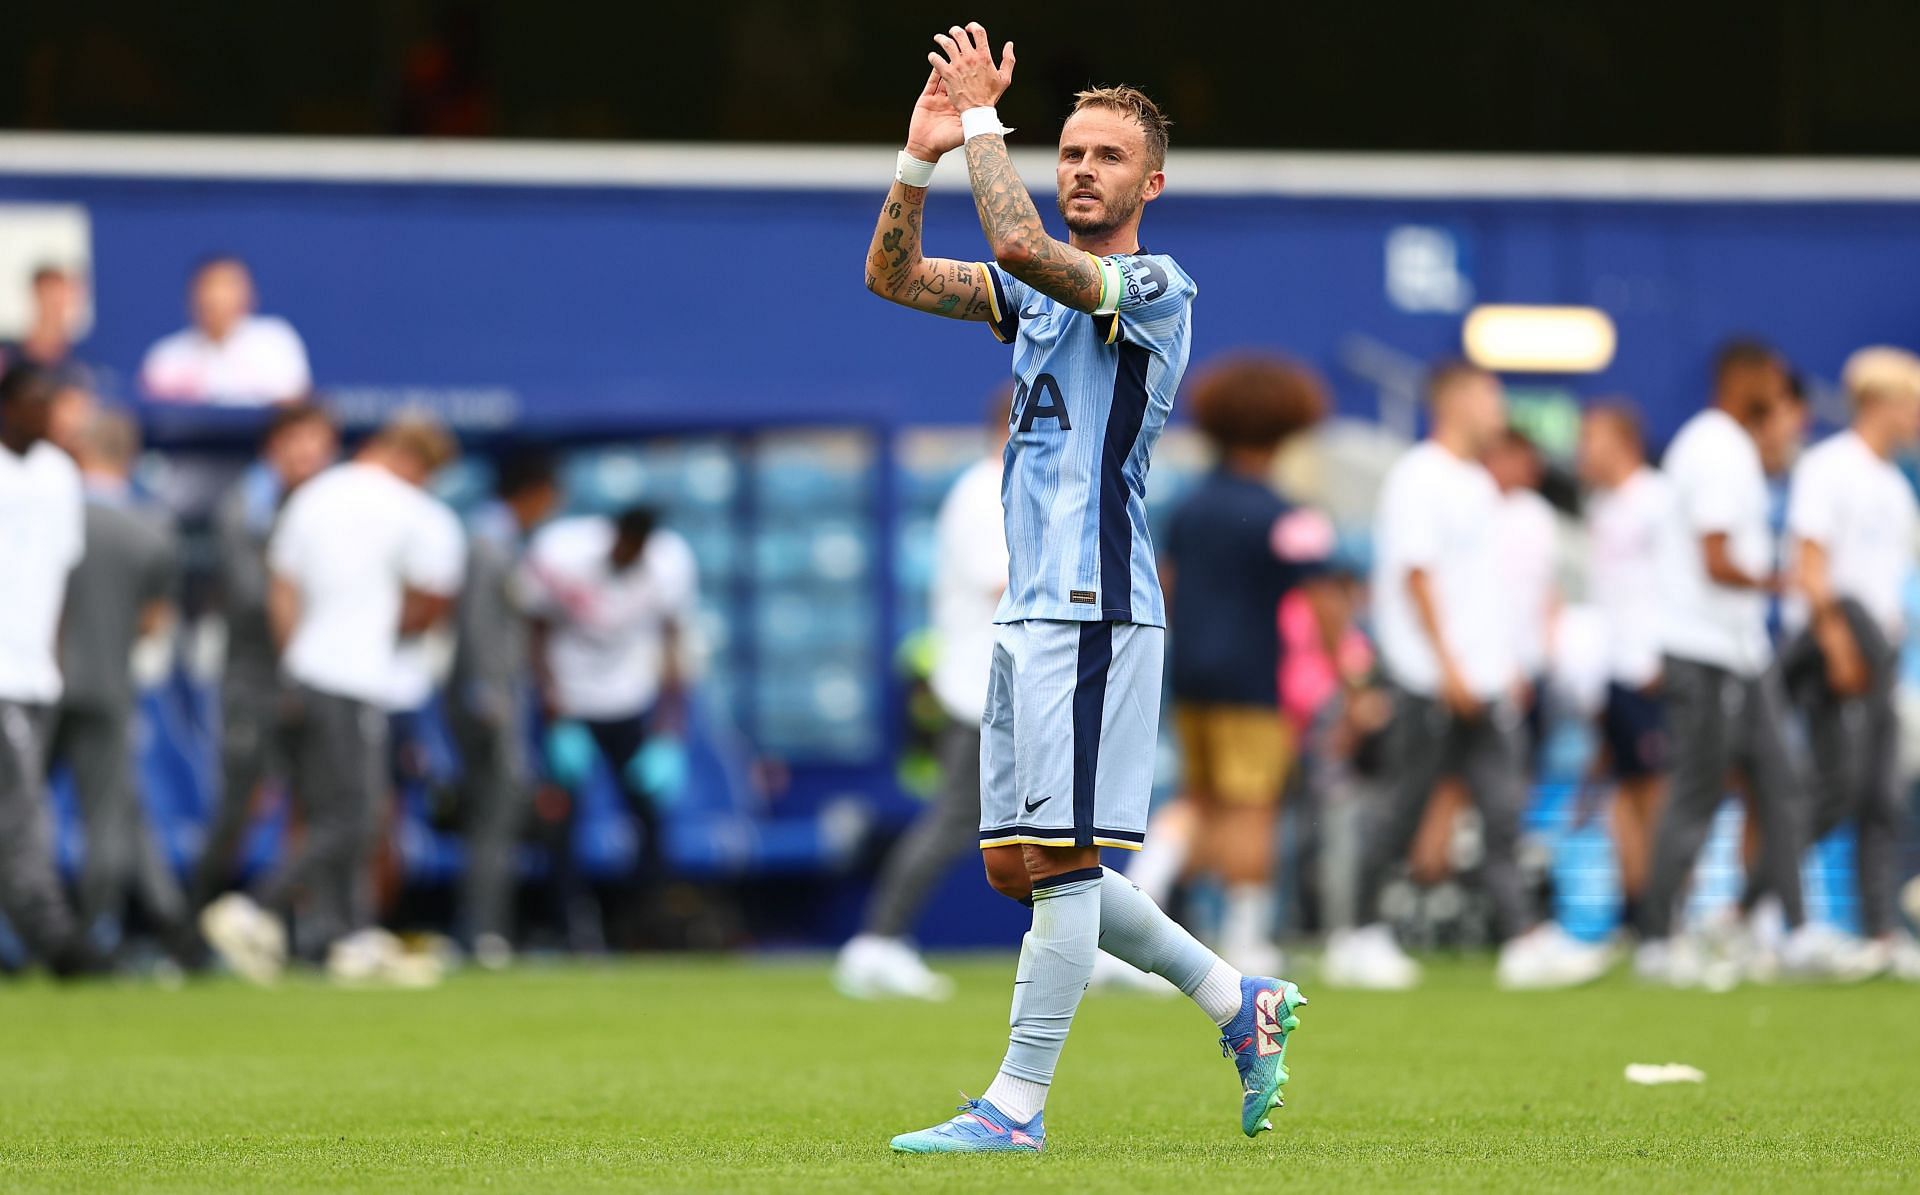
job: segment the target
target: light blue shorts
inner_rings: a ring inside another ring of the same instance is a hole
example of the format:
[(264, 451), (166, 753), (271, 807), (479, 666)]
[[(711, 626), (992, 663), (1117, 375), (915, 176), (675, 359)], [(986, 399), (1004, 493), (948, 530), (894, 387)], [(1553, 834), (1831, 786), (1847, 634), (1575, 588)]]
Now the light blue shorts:
[(1096, 846), (1138, 850), (1143, 840), (1154, 777), (1164, 653), (1164, 629), (1131, 623), (1028, 620), (998, 626), (982, 732), (980, 845)]

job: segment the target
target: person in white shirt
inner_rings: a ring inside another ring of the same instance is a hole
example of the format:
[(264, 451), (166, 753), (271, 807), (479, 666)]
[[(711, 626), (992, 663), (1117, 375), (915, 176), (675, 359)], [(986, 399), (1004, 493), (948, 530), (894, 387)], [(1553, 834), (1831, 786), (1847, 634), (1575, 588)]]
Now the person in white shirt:
[(1358, 928), (1329, 940), (1327, 978), (1353, 987), (1402, 988), (1417, 982), (1419, 972), (1379, 918), (1380, 899), (1394, 864), (1405, 857), (1435, 786), (1451, 776), (1463, 779), (1482, 815), (1485, 858), (1483, 873), (1502, 947), (1497, 977), (1505, 987), (1558, 986), (1594, 978), (1604, 963), (1597, 951), (1579, 945), (1551, 923), (1536, 924), (1522, 892), (1516, 854), (1527, 789), (1520, 713), (1514, 699), (1520, 680), (1510, 627), (1517, 616), (1502, 580), (1498, 488), (1480, 460), (1507, 427), (1500, 381), (1484, 370), (1457, 362), (1437, 368), (1428, 385), (1431, 437), (1405, 454), (1387, 474), (1376, 515), (1373, 593), (1375, 626), (1387, 675), (1397, 692), (1389, 745), (1393, 783), (1382, 822), (1366, 843), (1359, 875)]
[(1488, 452), (1485, 463), (1501, 494), (1497, 516), (1501, 578), (1514, 615), (1509, 629), (1515, 666), (1522, 684), (1522, 705), (1527, 732), (1527, 756), (1530, 762), (1541, 747), (1544, 724), (1544, 702), (1554, 622), (1560, 605), (1555, 575), (1559, 528), (1553, 507), (1540, 492), (1545, 470), (1538, 447), (1519, 430), (1508, 428)]
[(1902, 791), (1898, 773), (1898, 722), (1895, 704), (1899, 648), (1906, 638), (1901, 599), (1914, 562), (1915, 537), (1920, 518), (1912, 485), (1891, 460), (1920, 441), (1920, 358), (1895, 347), (1871, 347), (1856, 352), (1846, 363), (1841, 379), (1853, 407), (1853, 425), (1803, 454), (1792, 476), (1786, 528), (1797, 564), (1797, 585), (1806, 602), (1789, 609), (1789, 633), (1796, 633), (1784, 655), (1789, 684), (1804, 714), (1821, 797), (1808, 841), (1816, 841), (1850, 819), (1857, 827), (1856, 870), (1864, 947), (1848, 950), (1845, 969), (1864, 975), (1898, 964), (1903, 975), (1920, 980), (1920, 955), (1909, 938), (1895, 938)]
[(1589, 595), (1604, 624), (1607, 681), (1600, 728), (1604, 757), (1594, 772), (1608, 771), (1616, 782), (1610, 820), (1619, 871), (1624, 924), (1636, 925), (1650, 865), (1654, 828), (1663, 797), (1667, 747), (1664, 706), (1658, 692), (1661, 672), (1659, 540), (1672, 506), (1664, 479), (1646, 464), (1643, 433), (1637, 411), (1622, 401), (1590, 405), (1583, 418), (1578, 451), (1579, 477), (1590, 490), (1587, 514)]
[(201, 917), (208, 941), (247, 978), (270, 982), (287, 957), (283, 924), (271, 913), (287, 913), (304, 897), (302, 925), (312, 939), (306, 944), (339, 979), (404, 978), (396, 951), (372, 928), (371, 866), (388, 785), (386, 701), (390, 695), (398, 643), (443, 621), (461, 584), (465, 557), (458, 538), (442, 534), (440, 508), (423, 486), (455, 453), (454, 441), (437, 421), (408, 413), (391, 419), (350, 461), (326, 470), (293, 493), (269, 541), (269, 615), (295, 708), (290, 719), (292, 794), (305, 826), (301, 843), (247, 894), (233, 893), (210, 904)]
[[(698, 571), (692, 549), (680, 535), (657, 525), (657, 515), (649, 508), (635, 506), (614, 517), (579, 516), (555, 520), (534, 535), (521, 568), (521, 595), (531, 619), (533, 670), (548, 725), (549, 768), (556, 780), (576, 789), (590, 776), (595, 753), (613, 775), (642, 829), (635, 903), (643, 922), (652, 914), (668, 872), (661, 804), (672, 797), (655, 762), (670, 749), (683, 717), (683, 643), (697, 613)], [(555, 885), (570, 922), (569, 935), (578, 945), (589, 945), (595, 937), (573, 919), (584, 893), (570, 854), (571, 829), (563, 837)]]
[(989, 407), (987, 452), (956, 479), (939, 508), (934, 529), (934, 569), (929, 591), (936, 655), (930, 686), (947, 719), (938, 736), (941, 789), (887, 856), (868, 904), (862, 932), (844, 944), (835, 966), (834, 983), (843, 993), (857, 998), (896, 995), (939, 1000), (951, 995), (952, 979), (930, 971), (907, 940), (931, 889), (955, 859), (977, 847), (980, 812), (980, 722), (985, 709), (994, 642), (994, 615), (1007, 583), (1008, 554), (1001, 503), (1002, 458), (1008, 437), (1011, 395), (1003, 392)]
[(59, 625), (69, 574), (82, 558), (84, 542), (83, 484), (74, 462), (44, 438), (58, 379), (35, 365), (16, 365), (0, 378), (0, 908), (30, 951), (63, 977), (99, 967), (64, 896), (54, 865), (53, 830), (45, 784), (50, 709), (64, 691), (57, 659)]
[[(1744, 777), (1761, 835), (1755, 886), (1776, 896), (1790, 931), (1779, 961), (1794, 971), (1824, 971), (1831, 943), (1818, 928), (1806, 926), (1799, 870), (1802, 787), (1785, 741), (1785, 696), (1767, 627), (1767, 597), (1778, 589), (1767, 485), (1754, 433), (1772, 417), (1788, 386), (1784, 362), (1766, 345), (1739, 340), (1722, 349), (1715, 364), (1713, 404), (1686, 422), (1668, 449), (1662, 466), (1673, 498), (1672, 515), (1664, 521), (1659, 550), (1662, 673), (1671, 748), (1669, 790), (1659, 824), (1648, 885), (1641, 909), (1636, 970), (1647, 980), (1684, 985), (1701, 981), (1717, 960), (1702, 960), (1691, 940), (1674, 934), (1682, 890), (1727, 790), (1729, 773)], [(1771, 967), (1756, 948), (1746, 962)]]
[(296, 330), (283, 318), (256, 314), (255, 286), (246, 263), (234, 256), (216, 256), (203, 261), (193, 274), (188, 293), (192, 326), (161, 339), (148, 350), (140, 372), (140, 388), (153, 401), (231, 406), (264, 406), (306, 397), (312, 386), (306, 349)]

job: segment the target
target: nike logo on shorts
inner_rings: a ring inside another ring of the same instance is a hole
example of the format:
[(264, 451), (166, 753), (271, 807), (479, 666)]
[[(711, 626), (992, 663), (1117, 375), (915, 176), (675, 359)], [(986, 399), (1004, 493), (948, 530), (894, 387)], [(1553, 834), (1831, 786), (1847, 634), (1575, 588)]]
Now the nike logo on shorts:
[(1026, 813), (1031, 814), (1035, 812), (1039, 806), (1045, 803), (1046, 798), (1041, 798), (1036, 800), (1025, 802), (1024, 807)]

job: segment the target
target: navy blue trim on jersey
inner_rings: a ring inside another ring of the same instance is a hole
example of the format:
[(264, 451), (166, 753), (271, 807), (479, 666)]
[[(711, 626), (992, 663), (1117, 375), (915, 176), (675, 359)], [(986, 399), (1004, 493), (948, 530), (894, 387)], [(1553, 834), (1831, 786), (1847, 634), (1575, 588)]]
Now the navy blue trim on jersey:
[(1035, 898), (1052, 889), (1070, 884), (1102, 879), (1103, 869), (1097, 866), (1087, 868), (1077, 869), (1033, 880), (1031, 887)]
[[(977, 831), (977, 839), (981, 841), (1017, 837), (1041, 839), (1065, 839), (1074, 838), (1078, 832), (1072, 827), (1050, 827), (1021, 823)], [(1092, 831), (1093, 839), (1113, 842), (1140, 843), (1144, 842), (1144, 831), (1118, 831), (1096, 827)]]
[(1113, 344), (1117, 342), (1120, 320), (1120, 316), (1118, 312), (1106, 314), (1093, 314), (1091, 317), (1100, 340), (1104, 344)]
[(1077, 678), (1072, 709), (1074, 767), (1073, 772), (1074, 845), (1082, 847), (1095, 845), (1096, 784), (1101, 734), (1106, 700), (1107, 678), (1112, 659), (1113, 624), (1108, 622), (1088, 622), (1080, 625)]
[(1010, 301), (997, 270), (982, 263), (990, 287), (993, 312), (989, 324), (991, 332), (1002, 344), (1011, 344), (1017, 339), (1019, 315), (1017, 308)]
[(1124, 342), (1119, 346), (1113, 395), (1108, 416), (1101, 466), (1098, 526), (1100, 561), (1100, 592), (1103, 618), (1123, 622), (1132, 621), (1132, 528), (1129, 513), (1128, 462), (1140, 435), (1149, 400), (1147, 373), (1152, 353), (1144, 347)]

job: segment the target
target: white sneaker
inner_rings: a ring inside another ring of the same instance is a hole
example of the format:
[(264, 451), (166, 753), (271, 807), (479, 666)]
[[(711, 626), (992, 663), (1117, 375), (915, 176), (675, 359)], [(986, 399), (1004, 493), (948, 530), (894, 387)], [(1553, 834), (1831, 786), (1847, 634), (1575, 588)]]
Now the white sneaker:
[(1179, 990), (1162, 976), (1142, 971), (1103, 950), (1096, 953), (1090, 987), (1160, 996), (1179, 995)]
[(397, 937), (380, 928), (367, 928), (346, 936), (333, 943), (328, 952), (326, 966), (329, 978), (341, 986), (364, 987), (428, 988), (438, 984), (445, 974), (440, 960), (429, 954), (409, 953)]
[(1610, 959), (1604, 947), (1589, 945), (1571, 937), (1557, 923), (1545, 922), (1502, 945), (1496, 970), (1496, 981), (1500, 987), (1512, 990), (1544, 990), (1572, 987), (1591, 982), (1604, 974)]
[(951, 978), (931, 971), (917, 952), (903, 940), (862, 933), (847, 941), (836, 960), (833, 983), (843, 994), (856, 999), (903, 997), (944, 1002), (954, 992)]
[(1710, 987), (1720, 991), (1725, 981), (1735, 978), (1730, 971), (1723, 977), (1709, 974), (1710, 969), (1696, 942), (1687, 936), (1676, 938), (1643, 940), (1636, 951), (1633, 964), (1636, 977), (1646, 983), (1678, 988)]
[(1844, 982), (1856, 982), (1869, 978), (1885, 968), (1892, 960), (1875, 947), (1826, 923), (1810, 921), (1788, 934), (1779, 952), (1782, 972), (1798, 979), (1828, 979)]
[(1920, 982), (1920, 943), (1911, 934), (1899, 933), (1894, 936), (1889, 944), (1889, 972), (1894, 978), (1909, 982)]
[(477, 935), (473, 942), (472, 957), (476, 965), (487, 971), (498, 972), (508, 969), (513, 962), (514, 952), (510, 942), (502, 935), (491, 933)]
[(1330, 938), (1322, 964), (1322, 977), (1332, 986), (1372, 990), (1406, 990), (1418, 985), (1421, 967), (1402, 951), (1391, 930), (1383, 924), (1376, 923), (1359, 929), (1335, 932)]
[(203, 909), (199, 917), (199, 928), (208, 943), (235, 972), (248, 981), (261, 986), (271, 986), (278, 981), (286, 965), (287, 943), (285, 925), (247, 896), (236, 892), (222, 896)]

